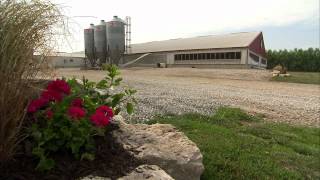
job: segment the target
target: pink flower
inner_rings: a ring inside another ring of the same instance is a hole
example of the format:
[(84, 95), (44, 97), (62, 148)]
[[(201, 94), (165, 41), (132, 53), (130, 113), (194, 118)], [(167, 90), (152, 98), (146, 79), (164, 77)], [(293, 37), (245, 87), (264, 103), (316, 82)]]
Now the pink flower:
[(39, 99), (32, 100), (29, 105), (27, 109), (27, 112), (30, 113), (34, 113), (39, 109), (47, 105), (48, 104), (48, 100), (43, 98), (39, 98)]
[(84, 109), (80, 107), (71, 106), (68, 110), (68, 115), (73, 119), (79, 119), (85, 116), (86, 113)]
[(52, 91), (63, 93), (67, 95), (69, 95), (71, 93), (71, 89), (67, 82), (64, 80), (57, 79), (54, 81), (52, 81), (48, 84), (47, 89), (47, 90)]
[(46, 116), (49, 120), (50, 119), (53, 117), (53, 111), (50, 109), (49, 108), (46, 112)]
[(96, 112), (92, 115), (91, 115), (90, 119), (92, 122), (94, 124), (99, 127), (103, 127), (107, 126), (110, 122), (114, 114), (113, 113), (112, 109), (110, 107), (106, 106), (103, 105), (96, 109)]
[(78, 98), (74, 99), (71, 103), (72, 106), (81, 107), (83, 106), (83, 100), (81, 98)]

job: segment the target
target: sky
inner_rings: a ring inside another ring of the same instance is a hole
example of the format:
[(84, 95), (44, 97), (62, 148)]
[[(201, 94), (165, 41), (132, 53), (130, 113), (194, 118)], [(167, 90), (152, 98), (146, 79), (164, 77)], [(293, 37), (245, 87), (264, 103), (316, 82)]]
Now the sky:
[(137, 43), (160, 40), (189, 37), (252, 31), (263, 31), (266, 49), (285, 49), (319, 47), (319, 0), (215, 0), (115, 0), (111, 1), (103, 0), (92, 0), (88, 1), (72, 0), (52, 0), (62, 8), (63, 13), (67, 17), (70, 34), (66, 37), (58, 37), (59, 42), (56, 47), (56, 51), (70, 52), (83, 51), (83, 29), (88, 27), (90, 23), (98, 24), (103, 19), (107, 21), (111, 20), (114, 15), (124, 19), (127, 15), (131, 17), (132, 43)]

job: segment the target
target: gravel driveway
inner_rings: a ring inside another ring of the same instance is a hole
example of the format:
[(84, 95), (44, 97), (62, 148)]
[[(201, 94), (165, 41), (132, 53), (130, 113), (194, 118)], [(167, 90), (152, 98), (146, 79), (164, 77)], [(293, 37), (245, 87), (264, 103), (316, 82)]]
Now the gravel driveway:
[[(239, 107), (252, 113), (261, 113), (266, 116), (266, 120), (278, 122), (284, 122), (294, 124), (320, 127), (320, 85), (314, 85), (274, 82), (268, 81), (271, 75), (268, 71), (262, 70), (206, 69), (178, 68), (168, 68), (164, 69), (148, 68), (133, 68), (121, 70), (125, 83), (138, 90), (137, 99), (139, 101), (138, 108), (136, 115), (130, 118), (141, 121), (148, 120), (155, 114), (172, 113), (179, 114), (187, 112), (199, 112), (205, 114), (211, 114), (218, 106), (225, 105)], [(92, 80), (101, 80), (104, 76), (105, 72), (101, 71), (81, 71), (78, 69), (59, 69), (56, 73), (60, 76), (70, 77), (74, 76), (79, 78), (83, 75)]]

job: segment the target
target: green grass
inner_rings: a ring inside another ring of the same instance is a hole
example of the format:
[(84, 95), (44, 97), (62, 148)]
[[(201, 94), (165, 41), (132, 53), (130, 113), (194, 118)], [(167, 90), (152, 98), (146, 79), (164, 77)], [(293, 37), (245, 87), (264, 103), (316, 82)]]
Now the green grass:
[(148, 123), (168, 123), (173, 125), (186, 134), (191, 140), (197, 144), (203, 154), (205, 170), (201, 179), (320, 179), (320, 128), (298, 127), (291, 126), (284, 124), (264, 123), (261, 117), (253, 116), (249, 115), (241, 110), (236, 108), (228, 108), (224, 107), (218, 109), (216, 113), (212, 116), (207, 116), (196, 114), (174, 115), (159, 116)]
[(320, 73), (318, 72), (290, 72), (288, 73), (292, 76), (286, 77), (274, 77), (270, 80), (275, 81), (285, 82), (296, 83), (313, 84), (320, 84)]

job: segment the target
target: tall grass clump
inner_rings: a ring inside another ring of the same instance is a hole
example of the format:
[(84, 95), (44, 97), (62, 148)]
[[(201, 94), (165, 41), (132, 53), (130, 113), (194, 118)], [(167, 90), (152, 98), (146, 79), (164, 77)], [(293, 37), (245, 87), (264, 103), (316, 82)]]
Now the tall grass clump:
[(21, 138), (19, 133), (21, 128), (22, 122), (26, 113), (26, 107), (31, 94), (28, 85), (28, 81), (35, 78), (42, 68), (42, 66), (46, 61), (46, 56), (50, 51), (54, 35), (55, 25), (62, 21), (62, 17), (58, 7), (49, 1), (31, 0), (0, 0), (0, 163), (9, 160), (15, 152), (18, 143)]

